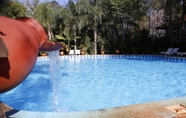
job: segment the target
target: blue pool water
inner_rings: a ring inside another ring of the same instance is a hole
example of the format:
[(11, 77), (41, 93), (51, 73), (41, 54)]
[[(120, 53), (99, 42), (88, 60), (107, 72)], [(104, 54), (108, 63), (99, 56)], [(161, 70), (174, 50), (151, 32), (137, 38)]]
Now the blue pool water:
[[(4, 93), (0, 95), (0, 100), (3, 102), (16, 109), (22, 109), (32, 111), (61, 111), (65, 112), (78, 111), (92, 110), (116, 107), (127, 105), (142, 103), (173, 98), (181, 97), (186, 96), (186, 74), (186, 62), (168, 61), (163, 58), (141, 58), (111, 57), (100, 58), (95, 57), (89, 58), (77, 58), (68, 56), (67, 58), (62, 58), (58, 61), (50, 62), (49, 59), (38, 59), (36, 64), (33, 70), (29, 76), (18, 86), (14, 89), (8, 92)], [(50, 63), (54, 63), (59, 66), (50, 67)], [(52, 69), (53, 71), (51, 75)]]

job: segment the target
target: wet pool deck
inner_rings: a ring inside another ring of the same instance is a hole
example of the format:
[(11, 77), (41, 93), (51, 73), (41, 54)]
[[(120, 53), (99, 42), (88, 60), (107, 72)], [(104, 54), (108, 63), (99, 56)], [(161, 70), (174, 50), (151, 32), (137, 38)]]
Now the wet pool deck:
[(186, 113), (184, 114), (178, 115), (165, 107), (175, 105), (182, 104), (180, 105), (186, 106), (186, 97), (180, 97), (182, 98), (178, 98), (165, 100), (153, 102), (143, 103), (145, 104), (139, 104), (127, 106), (118, 107), (114, 108), (98, 110), (93, 111), (75, 112), (37, 112), (23, 111), (21, 110), (16, 113), (13, 114), (8, 116), (10, 118), (186, 118)]

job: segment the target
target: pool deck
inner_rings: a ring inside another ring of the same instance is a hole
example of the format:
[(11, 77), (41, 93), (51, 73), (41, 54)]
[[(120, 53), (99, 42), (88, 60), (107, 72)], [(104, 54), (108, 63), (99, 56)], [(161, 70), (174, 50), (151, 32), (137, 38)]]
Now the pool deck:
[(179, 111), (179, 109), (173, 109), (173, 107), (171, 112), (171, 110), (166, 108), (167, 107), (175, 105), (180, 105), (186, 106), (186, 97), (182, 97), (180, 98), (170, 99), (166, 100), (151, 102), (146, 103), (127, 106), (118, 107), (114, 108), (97, 110), (93, 111), (75, 112), (37, 112), (25, 111), (21, 110), (11, 115), (6, 115), (10, 118), (186, 118), (186, 109), (181, 109), (179, 113), (178, 114), (173, 112), (174, 111)]

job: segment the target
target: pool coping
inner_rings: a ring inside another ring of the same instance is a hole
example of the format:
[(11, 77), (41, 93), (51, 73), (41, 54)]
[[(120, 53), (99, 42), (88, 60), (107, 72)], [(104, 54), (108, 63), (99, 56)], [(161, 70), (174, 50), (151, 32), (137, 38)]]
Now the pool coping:
[[(186, 58), (185, 57), (171, 56), (163, 55), (147, 54), (139, 55), (121, 54), (117, 55), (109, 54), (106, 54), (102, 55), (64, 55), (62, 56), (58, 55), (57, 57), (60, 59), (76, 58), (96, 58), (94, 57), (99, 58), (127, 58), (125, 59), (134, 58), (150, 58), (150, 59), (154, 58), (159, 59), (163, 59), (167, 61), (173, 61), (186, 62)], [(41, 56), (39, 57), (37, 58), (39, 59), (49, 59), (49, 56)]]
[[(57, 118), (61, 117), (74, 118), (116, 118), (114, 117), (121, 118), (170, 118), (174, 118), (179, 117), (178, 115), (171, 111), (166, 108), (168, 106), (180, 104), (186, 106), (186, 97), (179, 97), (181, 98), (176, 98), (158, 101), (149, 102), (140, 104), (135, 104), (133, 105), (110, 108), (98, 110), (87, 111), (73, 112), (37, 112), (21, 110), (20, 111), (14, 110), (13, 115), (12, 113), (7, 115), (8, 117), (13, 118)], [(132, 58), (137, 58), (141, 57), (152, 58), (161, 58), (170, 61), (177, 61), (186, 62), (186, 58), (181, 57), (177, 57), (160, 55), (70, 55), (64, 56), (57, 56), (61, 59), (66, 58), (79, 58), (106, 57), (114, 57), (121, 58), (119, 57)], [(37, 57), (40, 59), (49, 59), (48, 55), (45, 57)]]
[(27, 111), (21, 110), (16, 113), (12, 114), (13, 115), (8, 115), (8, 117), (13, 118), (57, 118), (61, 117), (68, 118), (175, 118), (184, 115), (178, 115), (166, 108), (168, 106), (180, 104), (186, 106), (186, 97), (181, 97), (179, 98), (170, 99), (164, 100), (151, 102), (140, 104), (131, 105), (105, 109), (89, 111), (73, 112), (39, 112)]

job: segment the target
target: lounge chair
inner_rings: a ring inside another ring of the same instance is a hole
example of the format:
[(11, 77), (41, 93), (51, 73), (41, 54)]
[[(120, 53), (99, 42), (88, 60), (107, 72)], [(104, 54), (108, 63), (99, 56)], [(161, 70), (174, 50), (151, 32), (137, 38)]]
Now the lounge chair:
[(172, 50), (173, 52), (173, 48), (168, 48), (167, 51), (160, 52), (160, 54), (163, 54), (168, 55)]
[[(69, 55), (73, 55), (74, 54), (74, 50), (70, 50)], [(76, 50), (76, 55), (80, 55), (80, 50)]]
[(177, 53), (179, 49), (180, 48), (175, 48), (168, 54), (171, 55), (177, 54)]
[(80, 55), (80, 50), (76, 50), (76, 54), (79, 55)]
[(186, 55), (186, 52), (177, 52), (177, 54), (176, 52), (177, 56), (181, 56)]
[(73, 55), (74, 54), (74, 50), (70, 50), (69, 55)]

